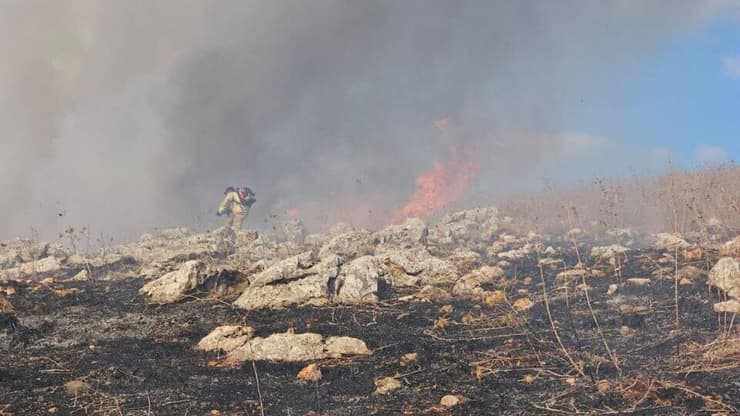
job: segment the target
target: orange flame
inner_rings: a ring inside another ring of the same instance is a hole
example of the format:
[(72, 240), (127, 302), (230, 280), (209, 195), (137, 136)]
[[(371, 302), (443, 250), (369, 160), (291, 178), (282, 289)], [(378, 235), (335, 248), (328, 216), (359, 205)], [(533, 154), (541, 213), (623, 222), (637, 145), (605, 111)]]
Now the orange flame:
[(469, 158), (460, 159), (456, 149), (452, 148), (445, 163), (436, 162), (431, 169), (420, 175), (416, 181), (416, 190), (407, 203), (401, 208), (399, 216), (403, 218), (418, 216), (428, 216), (460, 198), (469, 189), (472, 179), (478, 168), (476, 163)]

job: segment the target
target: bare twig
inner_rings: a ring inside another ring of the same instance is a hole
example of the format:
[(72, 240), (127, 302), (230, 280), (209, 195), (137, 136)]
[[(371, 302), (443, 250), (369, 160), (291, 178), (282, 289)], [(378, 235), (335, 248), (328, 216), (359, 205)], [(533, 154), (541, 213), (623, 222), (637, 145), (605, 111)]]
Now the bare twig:
[(260, 381), (259, 378), (255, 362), (252, 359), (252, 366), (256, 382), (256, 386), (257, 390), (260, 409), (260, 416), (264, 416), (264, 406), (261, 391)]
[(600, 338), (607, 352), (619, 375), (621, 378), (622, 372), (621, 368), (619, 365), (618, 359), (609, 346), (594, 312), (590, 299), (589, 292), (585, 279), (585, 275), (581, 275), (582, 281), (584, 288), (584, 292), (588, 307), (594, 323)]
[[(592, 319), (595, 324), (598, 334), (606, 350), (620, 377), (621, 377), (622, 373), (621, 367), (619, 365), (618, 359), (611, 349), (604, 335), (598, 320), (595, 314), (590, 298), (588, 286), (585, 279), (585, 274), (581, 274), (581, 280), (583, 285), (583, 289), (588, 308), (591, 315)], [(577, 242), (573, 236), (571, 240), (577, 255), (579, 266), (584, 267), (579, 253)], [(569, 212), (568, 218), (569, 222), (571, 221), (570, 214)], [(618, 257), (619, 253), (618, 252), (614, 254)], [(593, 376), (592, 377), (592, 381), (594, 381)]]
[(547, 291), (547, 286), (544, 278), (544, 274), (541, 262), (540, 261), (540, 256), (538, 251), (538, 265), (541, 282), (543, 286), (543, 290), (544, 302), (546, 308), (548, 319), (554, 335), (565, 357), (572, 366), (577, 373), (584, 377), (586, 376), (582, 369), (577, 365), (563, 344), (558, 332), (556, 328), (553, 320), (548, 298)]
[(678, 246), (676, 246), (675, 251), (675, 256), (674, 260), (675, 264), (674, 285), (674, 291), (675, 313), (675, 322), (676, 330), (680, 330), (679, 311), (679, 305), (678, 288), (679, 284), (678, 267)]

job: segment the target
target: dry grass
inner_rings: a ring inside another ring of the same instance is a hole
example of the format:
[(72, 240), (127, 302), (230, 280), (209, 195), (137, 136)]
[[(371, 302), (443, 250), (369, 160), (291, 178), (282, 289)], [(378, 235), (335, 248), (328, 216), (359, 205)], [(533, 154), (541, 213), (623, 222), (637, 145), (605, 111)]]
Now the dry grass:
[(570, 229), (569, 216), (575, 213), (580, 220), (576, 226), (591, 231), (605, 231), (609, 229), (630, 227), (645, 232), (702, 232), (715, 220), (732, 230), (740, 230), (740, 166), (732, 163), (722, 166), (693, 171), (674, 171), (659, 177), (638, 177), (627, 180), (596, 179), (591, 184), (570, 190), (552, 189), (531, 194), (512, 196), (498, 204), (506, 214), (515, 217), (514, 222), (527, 230), (539, 229), (545, 232), (562, 232)]

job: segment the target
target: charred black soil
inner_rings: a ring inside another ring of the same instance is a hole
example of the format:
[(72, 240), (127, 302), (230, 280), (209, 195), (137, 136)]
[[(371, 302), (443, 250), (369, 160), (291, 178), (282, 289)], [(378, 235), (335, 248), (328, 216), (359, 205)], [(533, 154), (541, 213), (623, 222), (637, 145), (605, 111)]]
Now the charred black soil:
[[(714, 350), (726, 334), (730, 319), (712, 312), (713, 295), (700, 276), (679, 286), (678, 322), (676, 316), (672, 264), (659, 252), (630, 253), (618, 267), (588, 260), (587, 267), (604, 273), (604, 277), (587, 276), (589, 299), (585, 298), (580, 276), (569, 281), (554, 278), (566, 265), (543, 268), (541, 276), (535, 257), (517, 261), (508, 269), (505, 283), (486, 289), (504, 291), (506, 299), (423, 299), (398, 291), (377, 305), (298, 307), (277, 311), (245, 312), (227, 302), (197, 297), (173, 305), (151, 306), (137, 292), (144, 280), (113, 275), (84, 282), (71, 281), (10, 283), (16, 291), (10, 298), (21, 326), (2, 337), (0, 365), (0, 414), (149, 415), (288, 415), (451, 414), (455, 415), (596, 414), (670, 415), (683, 414), (735, 414), (740, 406), (740, 358), (737, 351), (722, 354)], [(293, 364), (249, 362), (238, 368), (218, 367), (219, 355), (194, 351), (193, 346), (216, 326), (225, 324), (249, 324), (259, 337), (290, 330), (362, 338), (374, 352), (370, 357), (319, 360), (323, 378), (317, 383), (299, 381), (295, 376), (307, 363)], [(375, 395), (375, 379), (388, 376), (398, 379), (403, 387), (388, 394)], [(464, 397), (462, 404), (448, 409), (440, 405), (440, 398), (449, 394)], [(693, 265), (704, 271), (717, 259), (711, 253)], [(84, 388), (70, 392), (64, 384), (74, 379), (84, 382)], [(633, 277), (651, 278), (643, 287), (624, 282)], [(516, 300), (527, 297), (535, 302), (531, 308), (517, 306)], [(564, 261), (570, 267), (577, 263), (574, 251)], [(417, 360), (401, 360), (407, 353), (418, 353)], [(613, 283), (620, 286), (616, 293), (606, 294)]]

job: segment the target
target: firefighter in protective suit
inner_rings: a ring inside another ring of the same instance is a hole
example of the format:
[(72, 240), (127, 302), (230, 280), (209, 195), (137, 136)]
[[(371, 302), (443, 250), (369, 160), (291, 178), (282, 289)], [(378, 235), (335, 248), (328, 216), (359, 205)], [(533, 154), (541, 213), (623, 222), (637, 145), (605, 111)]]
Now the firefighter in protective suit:
[(225, 215), (229, 215), (225, 225), (235, 230), (240, 230), (242, 226), (244, 219), (248, 215), (251, 205), (256, 201), (254, 193), (248, 188), (235, 188), (230, 186), (224, 192), (225, 196), (218, 208), (217, 213), (218, 216)]

